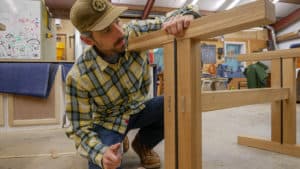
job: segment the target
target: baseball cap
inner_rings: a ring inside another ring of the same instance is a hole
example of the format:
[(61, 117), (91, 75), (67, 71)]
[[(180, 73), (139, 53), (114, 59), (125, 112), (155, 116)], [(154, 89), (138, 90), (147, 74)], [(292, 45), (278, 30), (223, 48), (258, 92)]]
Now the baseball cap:
[(112, 5), (111, 3), (106, 0), (77, 0), (72, 7), (70, 13), (70, 18), (72, 23), (81, 33), (89, 31), (97, 31), (102, 30), (107, 27), (117, 18), (125, 11), (127, 10), (127, 7), (120, 7)]

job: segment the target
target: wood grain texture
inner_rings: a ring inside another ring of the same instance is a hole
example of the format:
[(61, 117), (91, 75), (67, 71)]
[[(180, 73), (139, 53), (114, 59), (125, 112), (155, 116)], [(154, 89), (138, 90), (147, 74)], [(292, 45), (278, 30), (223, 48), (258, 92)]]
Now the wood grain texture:
[(295, 48), (291, 49), (286, 49), (273, 51), (263, 52), (247, 54), (242, 54), (237, 57), (238, 60), (241, 61), (256, 61), (267, 60), (271, 60), (283, 58), (291, 58), (300, 57), (300, 48)]
[(276, 37), (276, 41), (279, 43), (291, 40), (298, 39), (300, 38), (300, 30), (296, 32), (290, 32)]
[(283, 59), (283, 87), (288, 88), (289, 88), (289, 96), (288, 100), (284, 101), (283, 104), (283, 143), (288, 144), (296, 144), (296, 77), (296, 67), (295, 58), (290, 58), (288, 59)]
[[(227, 91), (229, 90), (219, 91), (213, 91), (203, 92), (201, 97), (202, 103), (202, 111), (209, 111), (222, 109), (242, 106), (254, 104), (258, 104), (276, 101), (279, 100), (284, 100), (289, 98), (289, 89), (287, 88), (265, 88), (263, 89), (246, 89)], [(225, 98), (231, 98), (229, 99), (223, 99)]]
[(251, 147), (257, 148), (270, 151), (288, 155), (298, 157), (300, 157), (300, 146), (298, 145), (292, 144), (294, 145), (285, 144), (281, 144), (277, 142), (269, 141), (263, 139), (257, 138), (252, 138), (243, 136), (239, 136), (238, 139), (238, 144), (246, 146)]
[[(274, 141), (281, 143), (281, 138), (282, 134), (281, 127), (282, 123), (281, 112), (281, 100), (272, 102), (271, 107), (271, 140)], [(272, 60), (271, 63), (272, 64), (271, 69), (271, 87), (274, 88), (280, 88), (282, 87), (281, 80), (281, 62), (278, 58), (277, 60)]]
[(175, 85), (174, 87), (175, 81), (174, 53), (173, 42), (172, 42), (163, 46), (164, 50), (164, 63), (168, 63), (169, 64), (165, 64), (164, 73), (164, 86), (165, 84), (164, 91), (164, 121), (165, 129), (164, 127), (165, 137), (165, 160), (164, 158), (165, 169), (175, 169), (176, 167), (175, 163), (176, 161), (176, 146), (175, 139), (176, 133), (175, 135), (176, 130), (175, 123)]
[(178, 143), (179, 157), (179, 165), (178, 169), (202, 169), (202, 124), (201, 101), (200, 76), (201, 78), (200, 67), (201, 62), (200, 59), (199, 46), (194, 42), (190, 39), (183, 39), (177, 40), (178, 80), (178, 131), (179, 139)]

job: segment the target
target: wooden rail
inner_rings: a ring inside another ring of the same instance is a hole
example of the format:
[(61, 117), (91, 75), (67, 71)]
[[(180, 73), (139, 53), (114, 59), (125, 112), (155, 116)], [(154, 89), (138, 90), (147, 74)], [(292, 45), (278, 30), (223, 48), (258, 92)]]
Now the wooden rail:
[(243, 54), (238, 56), (237, 59), (240, 61), (253, 61), (268, 60), (283, 59), (291, 58), (300, 57), (300, 48), (294, 48), (292, 49), (288, 49), (273, 51), (263, 52), (247, 54)]
[(292, 32), (281, 35), (276, 37), (276, 40), (278, 43), (291, 40), (295, 39), (299, 39), (300, 37), (300, 30), (296, 31), (298, 32)]
[[(206, 39), (215, 37), (224, 34), (236, 32), (240, 30), (252, 28), (252, 27), (266, 25), (272, 23), (276, 21), (274, 10), (274, 5), (266, 0), (259, 0), (259, 1), (238, 7), (227, 11), (221, 12), (200, 18), (193, 21), (190, 26), (186, 31), (184, 37), (180, 38), (181, 39), (191, 38), (196, 39)], [(163, 30), (158, 31), (154, 32), (129, 40), (129, 50), (142, 50), (156, 48), (173, 41), (174, 37), (166, 34)]]
[[(228, 108), (243, 106), (248, 105), (265, 103), (272, 102), (280, 100), (284, 100), (288, 99), (289, 95), (289, 89), (287, 88), (266, 88), (264, 89), (246, 89), (240, 90), (226, 91), (228, 90), (220, 91), (216, 91), (202, 92), (201, 101), (202, 99), (202, 111), (209, 111)], [(225, 98), (231, 98), (229, 99), (223, 99)]]

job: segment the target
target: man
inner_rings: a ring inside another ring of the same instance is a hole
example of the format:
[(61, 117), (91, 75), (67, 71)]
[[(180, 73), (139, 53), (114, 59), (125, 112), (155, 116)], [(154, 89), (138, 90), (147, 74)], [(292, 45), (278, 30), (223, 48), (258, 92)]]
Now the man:
[(154, 31), (163, 28), (167, 33), (178, 36), (183, 35), (183, 31), (188, 27), (191, 20), (198, 15), (194, 10), (192, 6), (185, 7), (174, 12), (169, 17), (152, 20), (140, 21), (134, 21), (127, 25), (121, 27), (119, 19), (120, 14), (126, 10), (126, 8), (113, 6), (105, 0), (77, 0), (71, 10), (70, 17), (73, 24), (81, 33), (81, 40), (91, 46), (76, 61), (69, 73), (66, 80), (66, 112), (71, 123), (71, 127), (67, 131), (67, 135), (75, 141), (76, 147), (81, 154), (89, 159), (89, 169), (115, 169), (120, 167), (122, 157), (121, 144), (129, 130), (139, 128), (141, 128), (132, 143), (132, 148), (140, 156), (142, 167), (149, 168), (160, 168), (160, 159), (156, 152), (152, 150), (163, 138), (163, 97), (158, 97), (147, 100), (146, 99), (149, 90), (150, 80), (146, 53), (131, 52), (126, 50), (128, 37), (138, 36), (146, 32)]

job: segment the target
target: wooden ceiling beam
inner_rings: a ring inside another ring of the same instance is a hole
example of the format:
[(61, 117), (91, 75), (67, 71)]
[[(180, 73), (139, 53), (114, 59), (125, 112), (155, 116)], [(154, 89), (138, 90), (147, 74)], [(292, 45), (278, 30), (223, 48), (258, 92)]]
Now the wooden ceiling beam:
[(276, 22), (273, 26), (276, 32), (277, 32), (284, 29), (285, 28), (296, 22), (300, 20), (300, 9), (298, 9), (294, 11), (287, 16), (283, 18)]
[(279, 0), (279, 2), (288, 3), (296, 4), (300, 4), (300, 1), (298, 0)]
[[(118, 6), (123, 6), (128, 8), (128, 10), (144, 11), (142, 10), (144, 10), (144, 6), (138, 5), (127, 4), (123, 4), (113, 3), (113, 5)], [(153, 6), (151, 11), (154, 12), (165, 12), (163, 13), (169, 12), (176, 9), (177, 8), (161, 7), (157, 7)]]
[(147, 0), (147, 2), (144, 8), (142, 17), (140, 18), (144, 19), (147, 19), (150, 12), (154, 4), (155, 0)]

